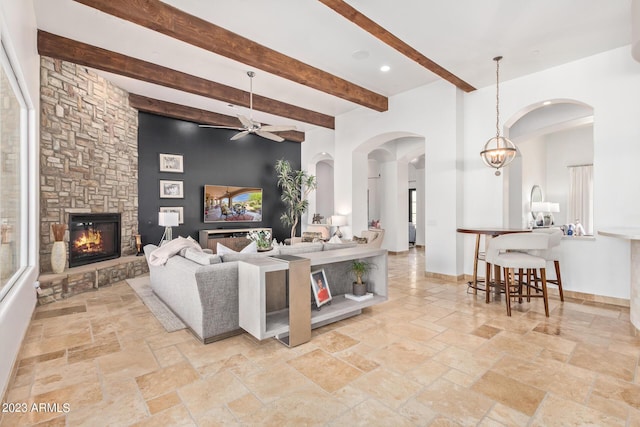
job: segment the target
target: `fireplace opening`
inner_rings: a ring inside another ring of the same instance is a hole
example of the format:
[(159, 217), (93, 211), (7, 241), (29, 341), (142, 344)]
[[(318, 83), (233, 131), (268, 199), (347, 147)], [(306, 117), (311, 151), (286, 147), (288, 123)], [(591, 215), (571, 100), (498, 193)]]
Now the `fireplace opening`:
[(121, 254), (121, 247), (120, 243), (121, 235), (121, 217), (120, 213), (102, 213), (100, 214), (70, 214), (69, 221), (69, 267), (73, 267), (110, 259), (118, 258)]

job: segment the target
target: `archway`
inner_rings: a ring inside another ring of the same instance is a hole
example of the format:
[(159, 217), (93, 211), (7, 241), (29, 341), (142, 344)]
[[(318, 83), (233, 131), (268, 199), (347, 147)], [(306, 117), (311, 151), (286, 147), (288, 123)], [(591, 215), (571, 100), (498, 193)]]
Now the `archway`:
[[(506, 171), (504, 183), (504, 195), (507, 226), (516, 228), (534, 226), (535, 221), (531, 213), (530, 197), (532, 186), (537, 185), (543, 189), (544, 201), (552, 203), (557, 209), (553, 214), (556, 226), (574, 222), (576, 209), (574, 205), (576, 194), (571, 192), (570, 175), (577, 171), (573, 168), (583, 168), (593, 164), (593, 108), (585, 103), (568, 99), (555, 99), (541, 102), (527, 106), (514, 115), (505, 125), (505, 132), (518, 148), (518, 155)], [(586, 208), (580, 211), (584, 221), (589, 223), (589, 229), (593, 230), (592, 215), (592, 198), (591, 209)]]
[[(409, 246), (408, 214), (409, 210), (409, 170), (411, 161), (425, 154), (425, 137), (407, 132), (393, 132), (375, 136), (356, 147), (353, 152), (353, 194), (352, 231), (356, 235), (369, 226), (371, 220), (378, 220), (385, 231), (384, 247), (392, 251), (406, 251)], [(424, 219), (424, 172), (417, 181), (421, 181), (419, 193), (421, 211), (417, 215)], [(420, 230), (422, 241), (424, 241), (424, 227)], [(356, 206), (366, 206), (366, 209), (357, 209)], [(418, 163), (424, 171), (424, 162)], [(422, 227), (425, 221), (421, 221)]]

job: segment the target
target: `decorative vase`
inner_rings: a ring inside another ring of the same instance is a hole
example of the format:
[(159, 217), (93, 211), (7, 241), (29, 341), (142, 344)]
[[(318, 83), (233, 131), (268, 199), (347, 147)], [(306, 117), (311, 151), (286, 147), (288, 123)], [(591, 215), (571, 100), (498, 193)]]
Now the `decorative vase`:
[(366, 283), (358, 284), (357, 282), (353, 282), (353, 287), (352, 292), (353, 290), (353, 295), (358, 296), (362, 296), (366, 294), (367, 290)]
[(52, 269), (54, 273), (63, 273), (66, 263), (66, 244), (62, 241), (55, 241), (52, 248), (51, 255), (51, 263)]

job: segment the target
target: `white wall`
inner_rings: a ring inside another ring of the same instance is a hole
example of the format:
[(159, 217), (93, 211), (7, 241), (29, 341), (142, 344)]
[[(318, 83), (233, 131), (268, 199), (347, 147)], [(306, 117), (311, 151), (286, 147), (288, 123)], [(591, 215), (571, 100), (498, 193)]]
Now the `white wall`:
[(38, 184), (38, 165), (39, 93), (39, 57), (37, 53), (35, 16), (31, 0), (0, 0), (0, 36), (9, 56), (24, 94), (28, 106), (30, 119), (29, 129), (30, 135), (28, 161), (28, 173), (30, 181), (29, 192), (29, 201), (30, 205), (28, 221), (29, 225), (28, 242), (24, 242), (28, 253), (28, 269), (0, 303), (0, 392), (4, 395), (22, 340), (29, 324), (36, 300), (33, 284), (37, 277), (37, 240)]
[[(447, 82), (438, 82), (389, 98), (389, 111), (380, 113), (363, 108), (359, 108), (336, 118), (335, 142), (333, 148), (335, 152), (335, 182), (341, 182), (340, 186), (336, 186), (336, 210), (350, 214), (349, 223), (353, 230), (363, 230), (367, 225), (366, 210), (354, 208), (366, 205), (367, 176), (357, 171), (367, 171), (368, 164), (366, 152), (388, 141), (404, 137), (424, 137), (424, 151), (426, 160), (423, 198), (425, 202), (424, 219), (425, 226), (417, 240), (427, 245), (427, 271), (445, 274), (454, 274), (457, 270), (457, 246), (462, 243), (455, 230), (461, 213), (461, 167), (458, 162), (462, 138), (462, 116), (458, 111), (463, 99), (456, 88)], [(402, 235), (406, 248), (406, 213)], [(385, 237), (385, 246), (394, 244)], [(394, 247), (386, 247), (391, 250), (399, 250)]]
[[(501, 83), (501, 115), (508, 119), (524, 107), (549, 99), (571, 99), (590, 105), (594, 110), (594, 216), (596, 230), (614, 226), (640, 226), (640, 199), (621, 195), (640, 194), (640, 169), (636, 166), (640, 155), (640, 125), (637, 119), (640, 115), (640, 83), (640, 64), (633, 61), (627, 46), (524, 77)], [(464, 207), (464, 224), (482, 224), (488, 226), (500, 226), (504, 225), (502, 177), (496, 178), (490, 169), (483, 165), (478, 154), (483, 140), (493, 134), (491, 127), (495, 122), (495, 87), (489, 87), (467, 94), (465, 100)], [(564, 286), (569, 290), (621, 298), (629, 298), (629, 243), (596, 235), (595, 241), (562, 241)], [(466, 238), (464, 251), (458, 255), (465, 258), (464, 269), (466, 273), (471, 273), (473, 245), (471, 238)]]

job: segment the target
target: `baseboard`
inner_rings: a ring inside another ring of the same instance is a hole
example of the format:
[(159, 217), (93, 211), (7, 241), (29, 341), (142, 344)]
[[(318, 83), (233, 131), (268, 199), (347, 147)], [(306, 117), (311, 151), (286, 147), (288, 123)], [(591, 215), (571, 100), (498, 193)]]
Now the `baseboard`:
[[(565, 297), (589, 302), (607, 304), (624, 307), (630, 307), (630, 300), (621, 298), (605, 296), (574, 291), (563, 289), (563, 293)], [(549, 294), (559, 298), (558, 287), (549, 284), (548, 289)], [(465, 274), (464, 277), (464, 281), (471, 281), (473, 276)]]
[[(628, 299), (613, 297), (591, 294), (574, 291), (567, 290), (563, 289), (563, 293), (565, 297), (570, 298), (583, 300), (586, 302), (591, 302), (614, 305), (624, 307), (630, 307), (630, 300)], [(557, 291), (552, 284), (549, 289), (550, 293), (555, 290), (557, 294)]]
[(406, 251), (388, 251), (388, 255), (405, 255), (409, 253), (409, 250), (404, 250)]

